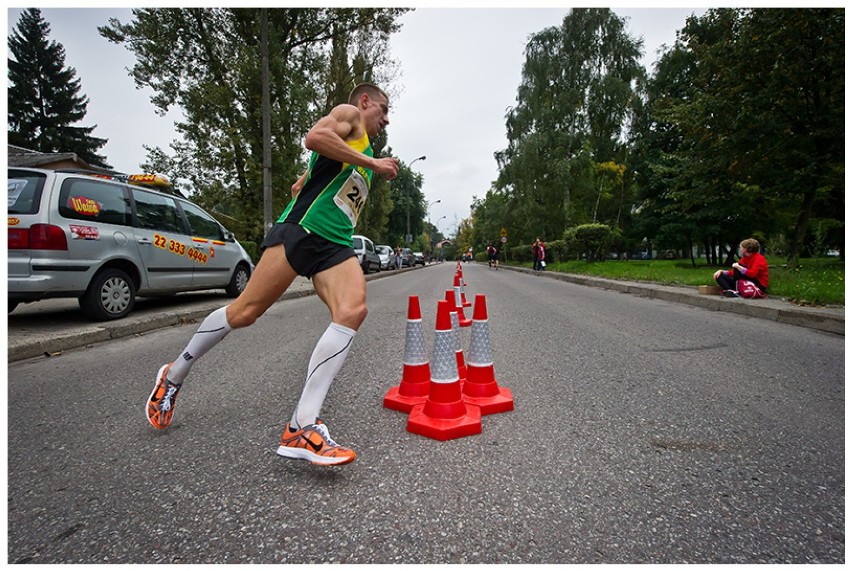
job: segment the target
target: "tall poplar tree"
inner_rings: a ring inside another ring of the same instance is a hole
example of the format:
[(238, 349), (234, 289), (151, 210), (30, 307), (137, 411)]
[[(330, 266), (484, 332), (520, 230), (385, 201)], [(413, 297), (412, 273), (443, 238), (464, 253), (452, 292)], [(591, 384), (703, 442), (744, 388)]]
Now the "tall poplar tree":
[(517, 104), (507, 115), (508, 149), (495, 154), (501, 171), (496, 187), (511, 196), (518, 226), (513, 233), (518, 239), (530, 240), (538, 235), (547, 240), (560, 239), (565, 228), (595, 219), (615, 223), (622, 209), (621, 203), (605, 204), (607, 198), (614, 195), (625, 201), (620, 185), (617, 193), (607, 192), (607, 181), (596, 175), (601, 163), (625, 164), (625, 134), (630, 128), (638, 83), (644, 78), (644, 70), (639, 62), (642, 42), (627, 34), (625, 22), (608, 9), (578, 9), (572, 9), (559, 27), (551, 27), (533, 35), (527, 45), (521, 84), (518, 89)]
[(96, 152), (108, 141), (91, 135), (96, 126), (88, 127), (77, 126), (87, 113), (88, 98), (80, 93), (81, 83), (74, 68), (65, 68), (65, 51), (62, 45), (49, 39), (50, 27), (36, 7), (23, 11), (17, 25), (8, 39), (9, 54), (8, 63), (8, 139), (11, 144), (42, 152), (72, 152), (91, 165), (110, 168), (105, 158)]

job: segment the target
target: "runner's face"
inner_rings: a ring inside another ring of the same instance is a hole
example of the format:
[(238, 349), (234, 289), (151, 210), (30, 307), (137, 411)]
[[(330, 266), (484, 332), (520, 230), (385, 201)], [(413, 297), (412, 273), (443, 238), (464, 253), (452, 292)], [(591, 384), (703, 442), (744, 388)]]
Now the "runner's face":
[(372, 138), (378, 135), (380, 131), (386, 127), (389, 123), (388, 115), (389, 111), (388, 101), (383, 97), (379, 96), (374, 98), (367, 96), (367, 106), (363, 113), (368, 136)]

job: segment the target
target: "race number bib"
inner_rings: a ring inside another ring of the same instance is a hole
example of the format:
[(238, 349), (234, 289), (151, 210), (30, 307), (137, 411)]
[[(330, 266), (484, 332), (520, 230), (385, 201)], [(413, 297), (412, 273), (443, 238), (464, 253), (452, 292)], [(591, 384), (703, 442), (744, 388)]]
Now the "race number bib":
[(369, 188), (365, 180), (357, 171), (353, 171), (351, 175), (344, 183), (334, 198), (334, 202), (347, 217), (352, 224), (353, 228), (356, 226), (358, 218), (363, 207), (366, 202)]

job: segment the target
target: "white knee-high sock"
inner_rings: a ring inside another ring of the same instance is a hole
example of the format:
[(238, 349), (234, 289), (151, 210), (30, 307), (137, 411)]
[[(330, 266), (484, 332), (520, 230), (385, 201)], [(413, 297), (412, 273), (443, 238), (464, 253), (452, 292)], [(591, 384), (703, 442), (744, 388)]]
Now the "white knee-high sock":
[(193, 363), (205, 354), (225, 337), (232, 329), (229, 325), (226, 318), (227, 306), (216, 310), (207, 316), (191, 339), (186, 347), (179, 357), (175, 359), (167, 374), (168, 380), (175, 384), (181, 384), (188, 374)]
[(318, 342), (314, 350), (309, 363), (308, 372), (302, 395), (291, 420), (291, 425), (299, 427), (315, 423), (332, 381), (341, 368), (357, 331), (332, 322)]

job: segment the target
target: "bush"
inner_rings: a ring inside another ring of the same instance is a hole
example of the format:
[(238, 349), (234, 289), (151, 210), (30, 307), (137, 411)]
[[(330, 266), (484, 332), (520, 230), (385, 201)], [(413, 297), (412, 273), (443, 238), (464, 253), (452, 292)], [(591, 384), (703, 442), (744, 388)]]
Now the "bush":
[(567, 249), (577, 252), (578, 260), (584, 253), (588, 262), (606, 259), (606, 257), (611, 245), (618, 234), (612, 230), (609, 226), (602, 224), (584, 224), (570, 229), (565, 232), (565, 240), (567, 244)]
[(563, 240), (555, 240), (551, 242), (546, 242), (546, 261), (559, 262), (567, 261), (569, 258), (568, 244), (566, 240), (562, 239)]
[(532, 262), (532, 245), (521, 245), (519, 246), (511, 247), (509, 250), (510, 255), (512, 260), (520, 262)]

